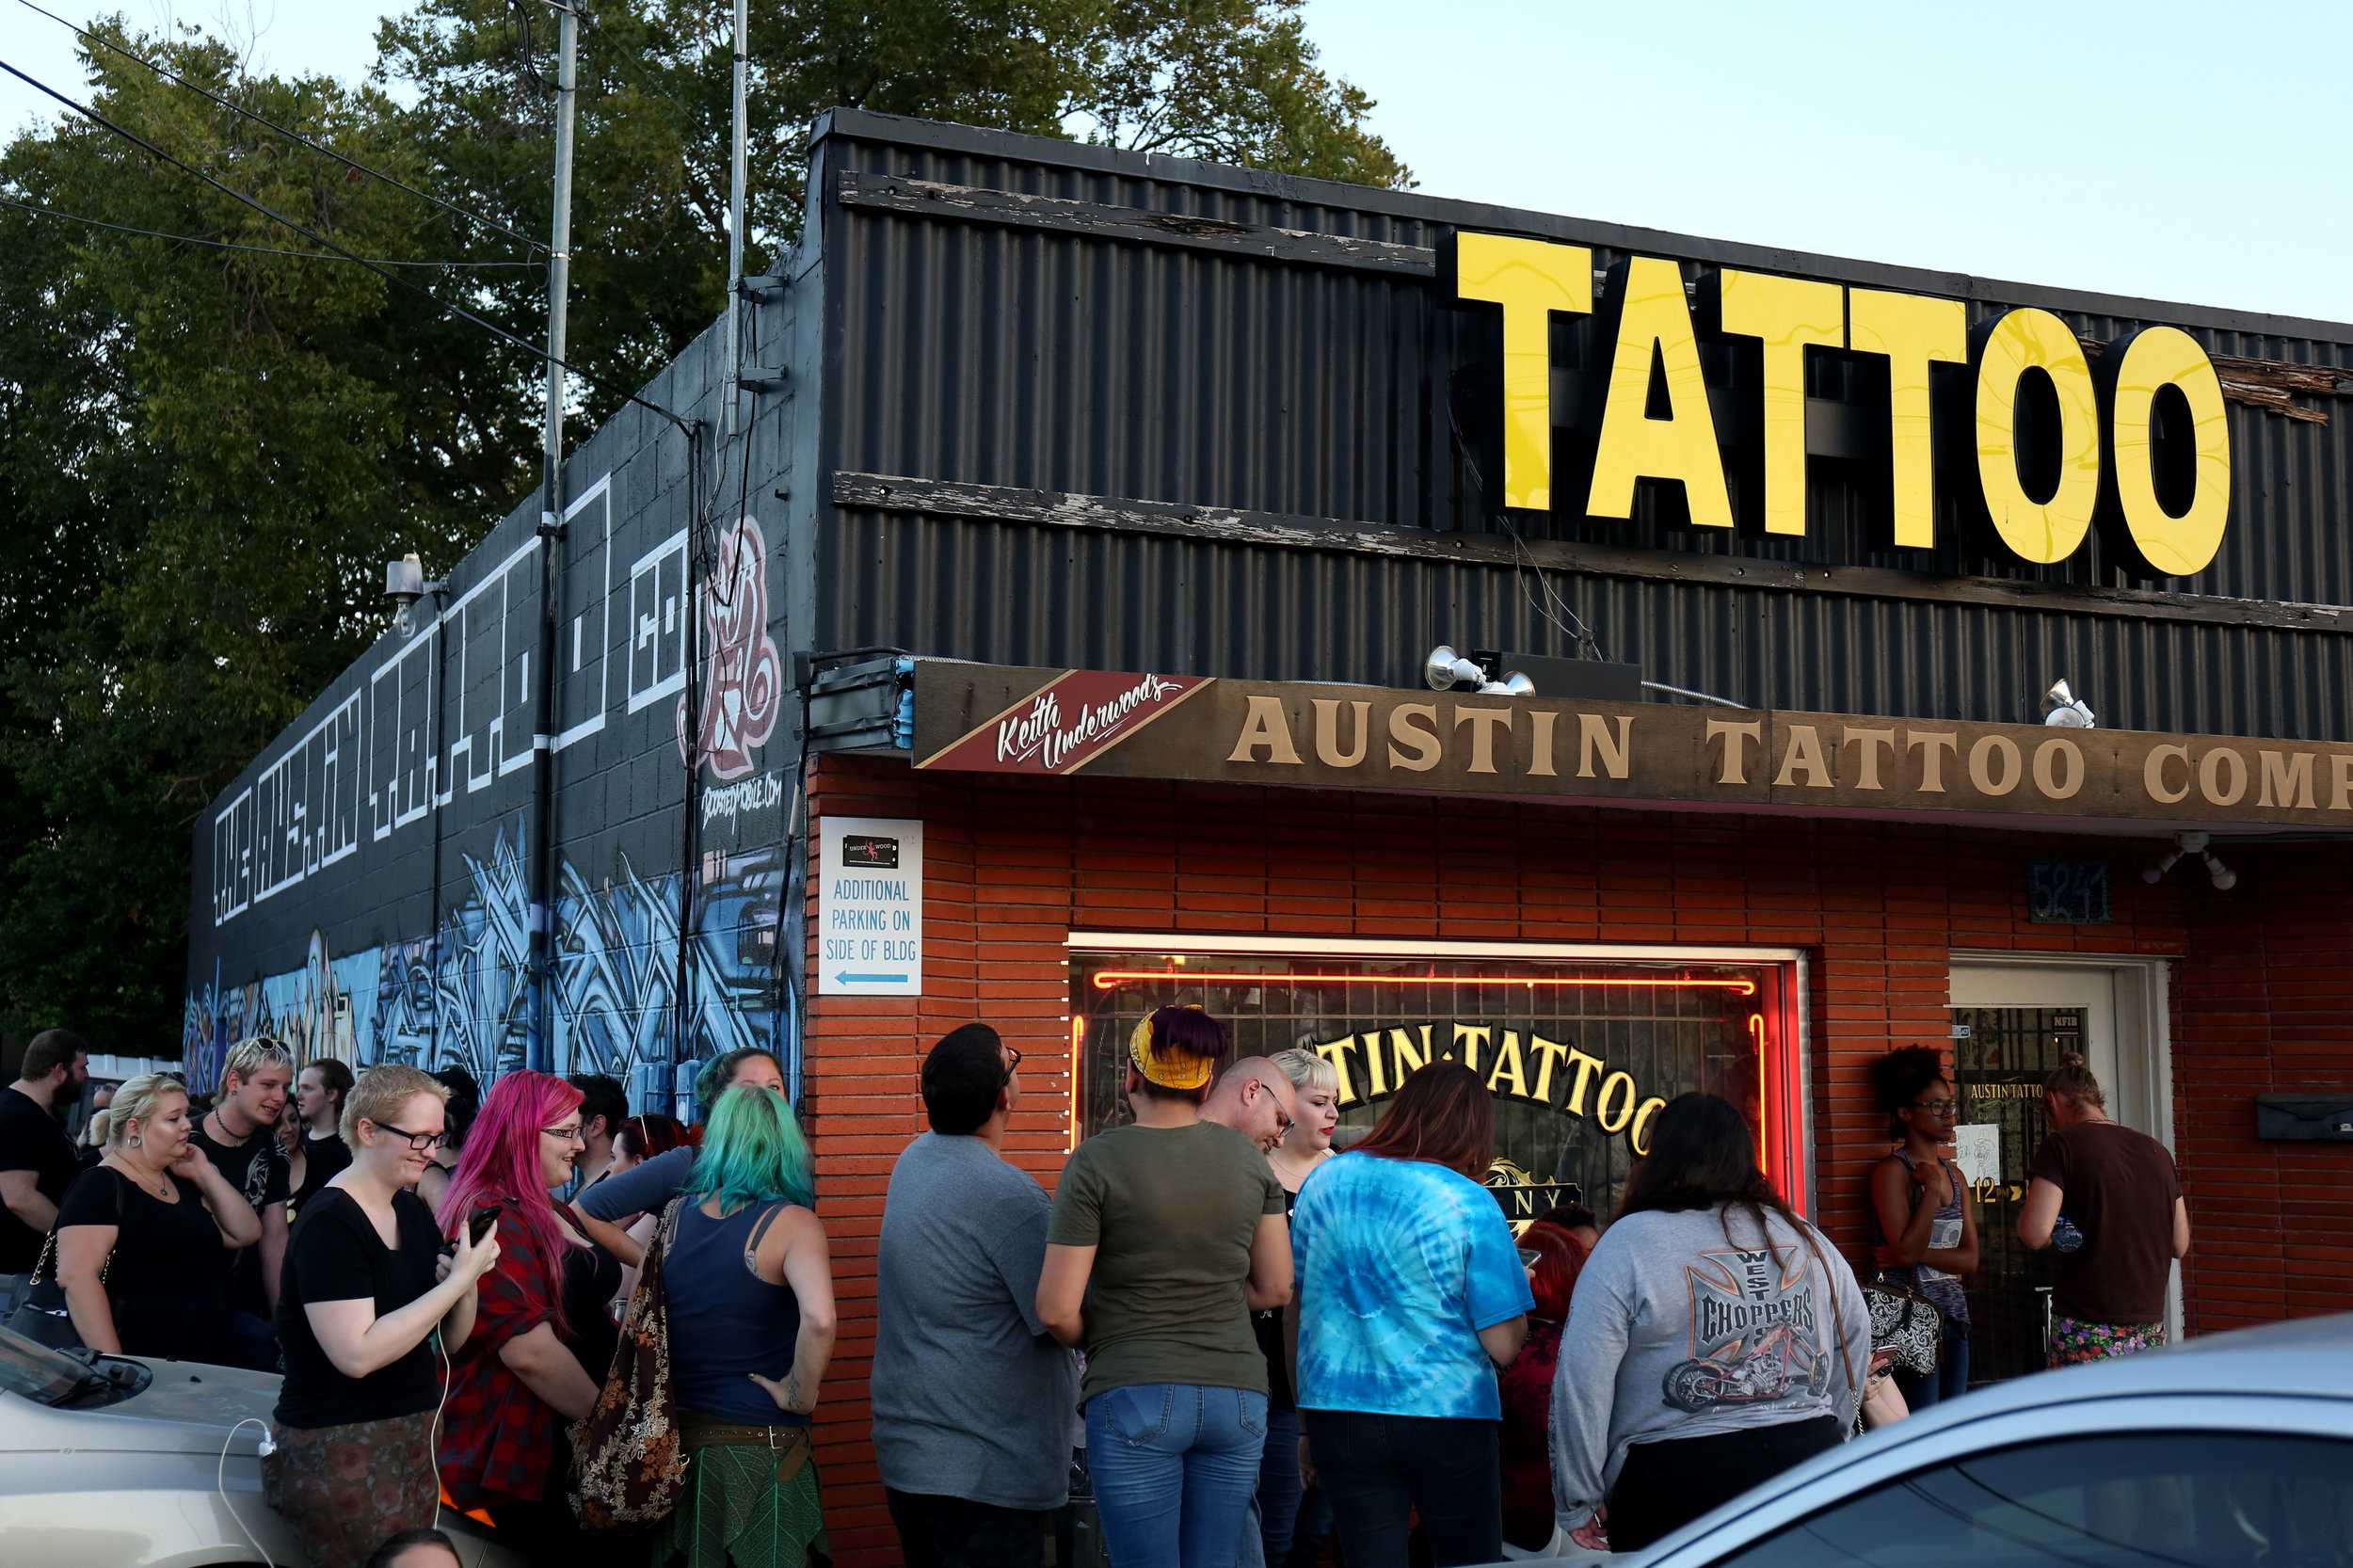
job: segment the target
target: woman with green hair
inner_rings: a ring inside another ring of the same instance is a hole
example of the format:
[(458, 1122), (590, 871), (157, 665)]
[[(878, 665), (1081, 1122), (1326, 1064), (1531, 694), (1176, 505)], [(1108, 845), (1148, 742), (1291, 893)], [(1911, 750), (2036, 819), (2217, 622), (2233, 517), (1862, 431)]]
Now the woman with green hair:
[(689, 1568), (805, 1568), (824, 1540), (819, 1490), (809, 1448), (811, 1414), (834, 1344), (836, 1318), (826, 1235), (814, 1212), (810, 1154), (791, 1108), (774, 1089), (741, 1083), (719, 1095), (682, 1194), (673, 1208), (659, 1267), (668, 1304), (670, 1359), (689, 1466), (682, 1501), (663, 1528), (653, 1560), (683, 1560)]

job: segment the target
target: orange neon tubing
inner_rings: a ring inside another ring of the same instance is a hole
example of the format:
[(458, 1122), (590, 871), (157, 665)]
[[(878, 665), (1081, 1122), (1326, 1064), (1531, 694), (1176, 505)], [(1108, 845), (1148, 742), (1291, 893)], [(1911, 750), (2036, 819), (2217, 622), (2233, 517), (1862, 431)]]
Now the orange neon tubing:
[(1071, 1021), (1071, 1047), (1069, 1077), (1068, 1148), (1074, 1152), (1079, 1140), (1080, 1118), (1080, 1072), (1087, 1021), (1083, 1016), (1074, 1016)]
[(1152, 971), (1104, 970), (1095, 973), (1092, 982), (1096, 988), (1106, 992), (1125, 984), (1154, 981), (1187, 981), (1200, 983), (1413, 985), (1520, 986), (1537, 988), (1716, 989), (1753, 997), (1758, 988), (1754, 980), (1661, 979), (1415, 975), (1309, 974), (1271, 972), (1211, 972), (1185, 969)]
[(1767, 1072), (1764, 1018), (1761, 1013), (1753, 1013), (1748, 1018), (1749, 1031), (1755, 1045), (1758, 1067), (1759, 1109), (1758, 1149), (1759, 1167), (1769, 1176), (1773, 1175), (1769, 1162), (1769, 1106), (1774, 1086), (1768, 1082)]

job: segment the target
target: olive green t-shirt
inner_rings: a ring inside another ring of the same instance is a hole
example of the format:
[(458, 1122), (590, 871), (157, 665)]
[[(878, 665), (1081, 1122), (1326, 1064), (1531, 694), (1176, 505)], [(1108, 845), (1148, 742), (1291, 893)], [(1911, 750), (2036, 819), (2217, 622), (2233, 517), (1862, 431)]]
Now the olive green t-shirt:
[(1265, 1361), (1252, 1331), (1244, 1295), (1251, 1244), (1261, 1217), (1285, 1213), (1284, 1194), (1257, 1146), (1237, 1130), (1207, 1122), (1175, 1128), (1116, 1128), (1088, 1138), (1069, 1159), (1056, 1192), (1047, 1239), (1049, 1244), (1096, 1247), (1085, 1305), (1086, 1372), (1080, 1395), (1087, 1400), (1120, 1386), (1159, 1384), (1228, 1386), (1267, 1393)]

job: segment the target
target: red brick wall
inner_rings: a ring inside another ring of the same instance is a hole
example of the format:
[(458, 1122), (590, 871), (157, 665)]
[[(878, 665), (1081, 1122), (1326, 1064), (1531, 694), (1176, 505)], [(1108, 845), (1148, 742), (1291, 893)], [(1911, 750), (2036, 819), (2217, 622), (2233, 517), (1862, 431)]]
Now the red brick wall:
[[(1887, 824), (1103, 780), (1001, 783), (983, 776), (920, 777), (903, 764), (823, 759), (811, 778), (812, 813), (921, 818), (925, 823), (925, 977), (921, 999), (811, 999), (808, 1034), (807, 1112), (832, 1243), (843, 1328), (818, 1429), (829, 1523), (844, 1568), (876, 1568), (898, 1560), (867, 1441), (875, 1238), (890, 1162), (922, 1126), (916, 1074), (931, 1040), (977, 1016), (1029, 1055), (1008, 1153), (1050, 1186), (1067, 1148), (1067, 936), (1071, 929), (1467, 940), (1799, 947), (1809, 952), (1817, 1186), (1825, 1224), (1849, 1243), (1861, 1234), (1861, 1170), (1885, 1148), (1864, 1079), (1865, 1063), (1894, 1045), (1948, 1043), (1947, 972), (1953, 949), (2173, 956), (2177, 1134), (2200, 1240), (2185, 1281), (2193, 1331), (2332, 1307), (2353, 1280), (2353, 1145), (2266, 1145), (2252, 1139), (2251, 1095), (2266, 1089), (2353, 1084), (2353, 853), (2342, 846), (2233, 851), (2240, 887), (2219, 895), (2190, 864), (2152, 888), (2137, 874), (2155, 852), (2143, 842)], [(2028, 922), (2023, 861), (2057, 855), (2113, 861), (2114, 923), (2079, 928)]]

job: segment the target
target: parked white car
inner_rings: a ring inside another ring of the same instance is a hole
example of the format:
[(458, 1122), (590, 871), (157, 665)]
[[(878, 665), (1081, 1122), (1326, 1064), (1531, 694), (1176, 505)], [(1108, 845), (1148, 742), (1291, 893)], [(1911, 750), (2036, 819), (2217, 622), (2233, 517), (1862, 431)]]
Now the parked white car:
[[(309, 1561), (294, 1530), (264, 1502), (258, 1448), (278, 1396), (278, 1376), (194, 1363), (57, 1352), (0, 1328), (0, 1563), (25, 1568), (190, 1568), (224, 1564), (304, 1568)], [(441, 1522), (467, 1568), (521, 1568), (521, 1560), (472, 1522), (446, 1511)]]
[(2353, 1568), (2353, 1315), (2201, 1337), (2166, 1352), (2013, 1381), (1930, 1408), (1797, 1467), (1641, 1552), (1590, 1560), (1632, 1568)]

